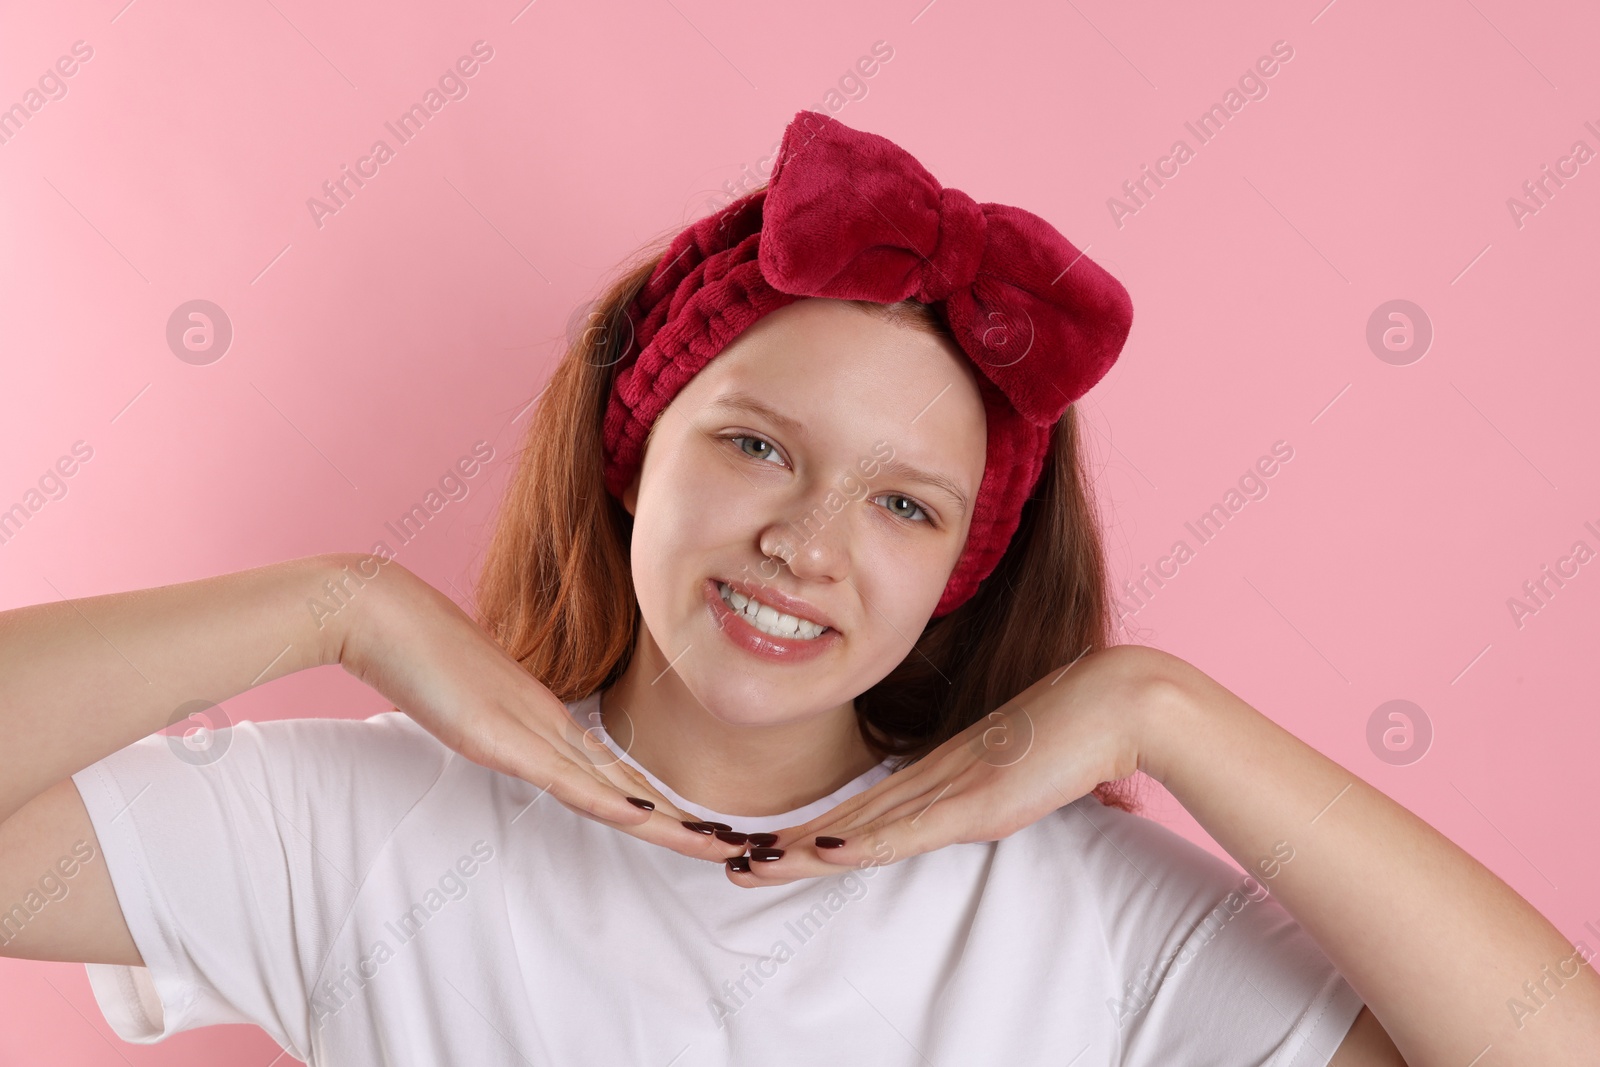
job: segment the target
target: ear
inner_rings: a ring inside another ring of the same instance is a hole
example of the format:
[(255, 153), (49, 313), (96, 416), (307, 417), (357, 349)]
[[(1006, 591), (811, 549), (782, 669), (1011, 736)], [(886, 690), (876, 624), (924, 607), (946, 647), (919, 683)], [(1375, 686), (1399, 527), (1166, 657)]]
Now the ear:
[(655, 433), (662, 421), (659, 417), (651, 426), (646, 436), (639, 463), (630, 482), (623, 492), (621, 498), (622, 503), (630, 515), (636, 517), (637, 501), (644, 463), (644, 458), (648, 456)]
[(636, 516), (637, 500), (641, 471), (636, 471), (628, 486), (624, 489), (621, 500), (625, 508), (631, 516)]

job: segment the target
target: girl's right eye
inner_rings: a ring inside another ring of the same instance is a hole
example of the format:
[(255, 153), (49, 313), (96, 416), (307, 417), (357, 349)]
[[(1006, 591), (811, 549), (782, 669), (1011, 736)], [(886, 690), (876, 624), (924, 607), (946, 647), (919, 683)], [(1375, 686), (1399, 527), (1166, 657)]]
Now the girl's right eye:
[[(751, 458), (758, 459), (765, 459), (777, 454), (773, 445), (764, 439), (753, 435), (740, 434), (727, 436), (724, 439), (735, 443), (735, 447)], [(738, 442), (754, 442), (765, 447), (766, 451), (759, 454), (751, 452)]]

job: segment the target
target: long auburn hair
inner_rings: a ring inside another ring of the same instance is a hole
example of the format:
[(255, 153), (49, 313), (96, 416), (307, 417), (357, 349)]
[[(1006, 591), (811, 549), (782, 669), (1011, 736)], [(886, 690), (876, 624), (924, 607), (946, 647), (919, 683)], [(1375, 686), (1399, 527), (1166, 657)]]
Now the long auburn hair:
[[(649, 246), (588, 306), (588, 328), (569, 331), (566, 351), (534, 407), (512, 479), (498, 513), (475, 590), (477, 622), (562, 702), (572, 703), (615, 683), (629, 665), (641, 619), (629, 565), (633, 517), (603, 486), (602, 421), (619, 365), (634, 341), (626, 311), (655, 269), (666, 248)], [(1074, 406), (1056, 423), (1040, 482), (1022, 509), (1019, 526), (996, 568), (968, 601), (939, 619), (931, 620), (901, 664), (855, 700), (860, 733), (868, 748), (898, 769), (911, 764), (1038, 681), (1086, 653), (1110, 646), (1114, 631), (1099, 524)], [(910, 300), (891, 305), (852, 299), (862, 310), (954, 340), (936, 309)], [(1104, 804), (1137, 813), (1134, 778), (1098, 784), (1092, 794)]]

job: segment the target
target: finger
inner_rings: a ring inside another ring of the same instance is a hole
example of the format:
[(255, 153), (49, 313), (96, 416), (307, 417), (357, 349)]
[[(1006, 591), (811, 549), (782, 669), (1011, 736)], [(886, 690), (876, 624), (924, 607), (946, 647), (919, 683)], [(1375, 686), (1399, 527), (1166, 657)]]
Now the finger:
[(652, 782), (629, 764), (620, 761), (607, 769), (609, 773), (614, 773), (623, 777), (627, 786), (635, 791), (633, 795), (650, 799), (656, 803), (656, 809), (683, 819), (691, 818), (690, 814), (669, 801)]
[(778, 847), (802, 841), (809, 843), (816, 836), (835, 836), (843, 829), (848, 830), (901, 809), (923, 797), (924, 805), (953, 782), (963, 779), (978, 761), (959, 740), (954, 740), (915, 764), (890, 775), (873, 786), (804, 824), (779, 830)]
[(892, 773), (869, 788), (849, 798), (805, 824), (779, 831), (781, 848), (785, 843), (827, 832), (827, 828), (851, 820), (866, 821), (936, 788), (934, 783), (952, 780), (966, 773), (976, 764), (990, 762), (987, 756), (989, 749), (982, 730), (994, 731), (981, 721), (942, 744), (916, 762)]
[(713, 862), (723, 862), (746, 851), (746, 836), (720, 821), (714, 827), (696, 814), (687, 814), (675, 806), (605, 741), (617, 743), (595, 712), (590, 712), (594, 725), (585, 728), (567, 712), (565, 705), (557, 705), (557, 716), (554, 721), (559, 740), (575, 760), (581, 760), (593, 768), (597, 776), (654, 805), (661, 818), (619, 825), (608, 821), (614, 828), (689, 856)]
[(887, 776), (867, 789), (849, 798), (805, 823), (776, 831), (779, 838), (776, 847), (785, 848), (789, 843), (809, 839), (816, 834), (825, 832), (825, 828), (886, 811), (925, 791), (933, 764), (926, 759)]
[(808, 877), (823, 877), (838, 873), (842, 862), (830, 862), (822, 858), (831, 855), (832, 849), (815, 844), (819, 836), (826, 841), (843, 828), (851, 829), (875, 819), (906, 810), (909, 805), (926, 806), (929, 796), (947, 787), (939, 774), (949, 774), (949, 760), (929, 758), (889, 775), (875, 785), (804, 824), (782, 828), (774, 833), (778, 839), (771, 848), (751, 851), (750, 863), (728, 872), (731, 881), (746, 887), (779, 885)]
[(652, 812), (644, 821), (623, 823), (582, 811), (578, 812), (628, 834), (694, 858), (718, 863), (745, 850), (745, 844), (740, 834), (737, 841), (691, 828), (688, 824), (710, 825), (674, 805), (638, 771), (585, 730), (576, 738), (561, 736), (575, 761), (581, 761), (602, 781), (653, 806), (650, 810), (638, 804), (633, 807)]
[(702, 833), (689, 829), (682, 818), (656, 810), (644, 822), (634, 825), (607, 824), (622, 832), (689, 857), (715, 863), (723, 863), (729, 858), (742, 854), (747, 848), (741, 837), (737, 844), (711, 833)]
[[(750, 849), (750, 856), (740, 857), (725, 866), (728, 879), (741, 887), (754, 888), (778, 886), (808, 878), (833, 877), (847, 872), (848, 868), (841, 864), (823, 861), (816, 847), (802, 843), (793, 845), (786, 849)], [(855, 865), (863, 868), (877, 865), (883, 861), (879, 856)], [(775, 854), (777, 858), (763, 859), (763, 854)]]
[(578, 765), (588, 769), (598, 781), (605, 782), (621, 790), (627, 795), (650, 801), (656, 810), (681, 814), (650, 782), (600, 739), (593, 729), (583, 730), (569, 718), (562, 718), (553, 737), (548, 736), (534, 723), (533, 730)]
[(621, 755), (598, 738), (592, 730), (573, 732), (564, 727), (561, 738), (568, 746), (574, 759), (583, 761), (593, 768), (596, 775), (634, 797), (650, 801), (656, 810), (682, 821), (698, 821), (697, 817), (689, 814), (670, 802), (646, 776), (642, 774)]
[(524, 779), (540, 787), (576, 813), (619, 828), (633, 827), (650, 820), (654, 813), (627, 801), (629, 793), (609, 780), (583, 751), (558, 736), (553, 740), (508, 714), (491, 719), (484, 727), (465, 736), (455, 748), (468, 758), (498, 772)]
[[(865, 831), (904, 820), (914, 827), (938, 804), (954, 801), (962, 795), (974, 779), (964, 771), (946, 779), (930, 781), (926, 789), (915, 795), (905, 797), (900, 803), (874, 811), (859, 812), (854, 817), (823, 828), (817, 836), (825, 836), (837, 840), (847, 840), (858, 837)], [(822, 850), (832, 859), (840, 855), (835, 847)]]
[[(963, 793), (954, 781), (938, 783), (938, 787), (906, 799), (894, 807), (872, 816), (861, 813), (817, 828), (818, 833), (790, 837), (779, 858), (766, 862), (751, 861), (750, 870), (730, 872), (730, 879), (745, 887), (776, 886), (804, 878), (836, 875), (851, 867), (862, 869), (878, 866), (956, 842), (958, 838), (946, 837), (952, 824), (943, 817)], [(888, 828), (895, 828), (894, 840), (883, 837)], [(941, 809), (939, 821), (929, 817), (935, 809)], [(843, 841), (842, 845), (827, 847), (832, 841)]]
[(902, 861), (945, 846), (980, 839), (972, 835), (983, 819), (974, 795), (956, 789), (925, 799), (917, 798), (876, 819), (829, 836), (844, 843), (834, 848), (813, 848), (812, 854), (823, 864), (839, 867), (874, 867)]
[(638, 797), (646, 805), (632, 805), (637, 810), (648, 812), (642, 822), (620, 823), (574, 807), (558, 796), (557, 800), (577, 813), (630, 835), (690, 857), (720, 863), (730, 856), (742, 853), (745, 848), (743, 835), (731, 835), (737, 841), (690, 828), (691, 822), (704, 827), (710, 825), (678, 809), (648, 782), (625, 764), (621, 763), (595, 770), (603, 776), (615, 775), (627, 795)]
[(659, 817), (634, 825), (616, 827), (624, 832), (692, 857), (720, 863), (729, 857), (742, 854), (746, 847), (745, 836), (724, 829), (725, 824), (717, 824), (716, 828), (724, 833), (692, 829), (689, 824), (694, 823), (704, 827), (711, 826), (695, 814), (687, 813), (670, 802), (648, 780), (627, 764), (620, 761), (602, 769), (603, 773), (615, 776), (631, 795), (655, 804), (654, 814)]
[[(530, 782), (542, 790), (532, 803), (547, 793), (576, 814), (697, 858), (718, 861), (736, 850), (734, 846), (687, 829), (670, 803), (649, 785), (608, 777), (581, 745), (585, 731), (578, 731), (571, 737), (563, 736), (563, 724), (573, 724), (563, 705), (555, 705), (556, 718), (519, 705), (480, 717), (471, 727), (443, 731), (428, 727), (449, 748), (470, 760), (493, 771)], [(641, 794), (644, 805), (635, 804), (627, 798)]]

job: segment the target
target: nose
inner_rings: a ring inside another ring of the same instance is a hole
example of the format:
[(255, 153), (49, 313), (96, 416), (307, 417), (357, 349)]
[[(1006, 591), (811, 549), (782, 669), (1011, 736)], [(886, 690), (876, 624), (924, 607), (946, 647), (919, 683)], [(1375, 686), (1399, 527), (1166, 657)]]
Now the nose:
[(849, 574), (849, 508), (852, 502), (848, 502), (843, 510), (834, 512), (807, 497), (800, 510), (770, 523), (761, 530), (760, 547), (765, 556), (782, 561), (798, 579), (841, 582)]

